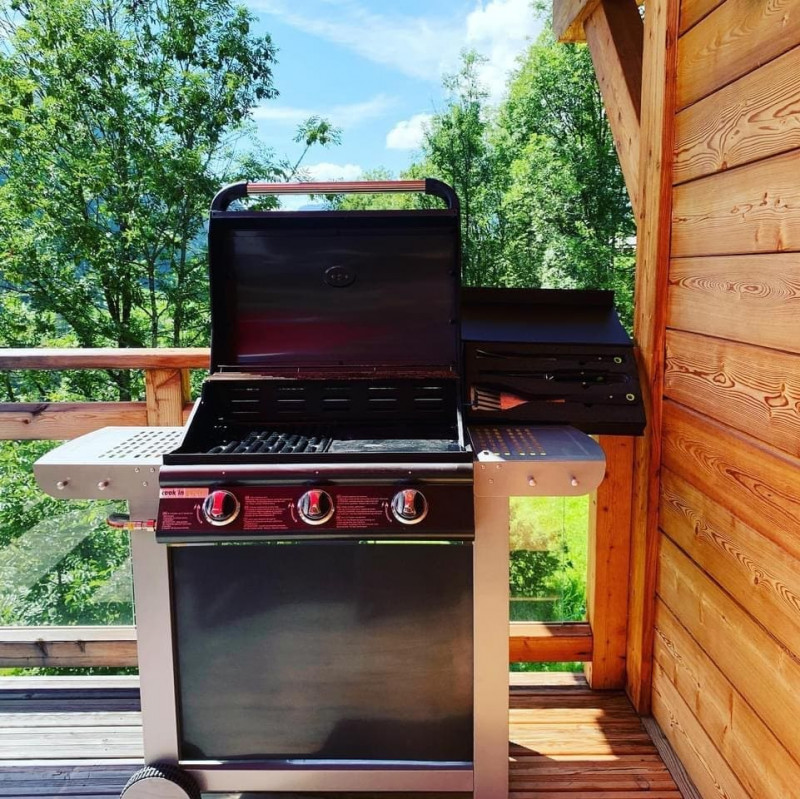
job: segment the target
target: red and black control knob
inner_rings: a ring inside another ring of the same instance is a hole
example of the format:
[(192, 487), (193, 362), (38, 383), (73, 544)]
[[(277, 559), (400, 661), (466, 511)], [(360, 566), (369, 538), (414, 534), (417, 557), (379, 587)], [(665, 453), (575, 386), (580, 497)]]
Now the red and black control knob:
[(394, 518), (402, 524), (411, 525), (419, 523), (427, 516), (428, 510), (428, 504), (426, 499), (422, 492), (416, 489), (408, 488), (400, 491), (395, 494), (391, 503), (391, 511)]
[(207, 522), (216, 526), (223, 526), (228, 524), (235, 520), (239, 513), (240, 509), (240, 503), (234, 494), (228, 490), (219, 489), (210, 492), (205, 499), (202, 506), (202, 513)]
[(321, 525), (330, 520), (333, 515), (335, 510), (332, 498), (326, 491), (319, 489), (310, 489), (303, 494), (298, 501), (297, 508), (298, 514), (303, 521), (310, 525)]

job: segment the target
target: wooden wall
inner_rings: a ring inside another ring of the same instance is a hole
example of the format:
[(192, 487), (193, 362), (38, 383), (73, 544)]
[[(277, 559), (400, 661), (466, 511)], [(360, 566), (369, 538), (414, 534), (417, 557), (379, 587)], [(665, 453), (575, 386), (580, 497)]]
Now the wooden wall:
[(670, 263), (665, 301), (665, 348), (652, 701), (653, 713), (705, 798), (778, 799), (800, 795), (800, 0), (681, 0), (677, 55)]

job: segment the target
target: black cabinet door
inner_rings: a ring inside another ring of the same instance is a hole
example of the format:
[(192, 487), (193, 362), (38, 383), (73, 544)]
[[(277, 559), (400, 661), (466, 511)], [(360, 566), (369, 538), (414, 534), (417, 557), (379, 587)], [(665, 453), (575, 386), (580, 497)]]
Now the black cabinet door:
[(172, 547), (170, 553), (178, 681), (181, 759), (290, 759), (467, 762), (472, 760), (472, 545), (468, 543), (353, 542), (274, 542), (261, 544)]

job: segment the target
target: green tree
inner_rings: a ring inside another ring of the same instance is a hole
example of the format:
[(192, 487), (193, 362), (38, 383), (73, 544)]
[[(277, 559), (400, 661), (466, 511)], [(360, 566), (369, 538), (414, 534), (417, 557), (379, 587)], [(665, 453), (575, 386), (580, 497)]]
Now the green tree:
[(453, 186), (461, 202), (463, 278), (467, 285), (490, 285), (503, 282), (497, 255), (502, 243), (503, 220), (499, 214), (494, 155), (489, 134), (491, 127), (490, 111), (486, 104), (487, 94), (479, 79), (478, 70), (484, 59), (472, 50), (463, 54), (459, 72), (444, 77), (443, 86), (447, 93), (447, 106), (443, 111), (434, 115), (424, 139), (421, 169)]
[[(208, 337), (206, 257), (203, 229), (210, 200), (220, 185), (242, 177), (283, 180), (302, 175), (302, 161), (310, 147), (336, 143), (340, 134), (326, 119), (312, 118), (299, 128), (298, 139), (306, 146), (299, 160), (278, 159), (254, 140), (250, 113), (255, 104), (276, 95), (271, 76), (276, 53), (270, 38), (252, 33), (252, 15), (229, 0), (0, 0), (0, 289), (0, 346), (147, 346), (207, 344)], [(46, 498), (36, 490), (30, 466), (52, 443), (0, 441), (0, 623), (110, 622), (130, 615), (124, 597), (127, 535), (105, 527), (106, 508), (96, 503), (66, 503)], [(111, 369), (107, 372), (0, 374), (0, 398), (13, 401), (132, 398), (140, 389), (142, 377)]]
[[(9, 301), (0, 331), (8, 344), (59, 342), (85, 347), (118, 347), (201, 344), (207, 341), (207, 285), (203, 227), (210, 199), (219, 186), (243, 175), (278, 180), (296, 174), (309, 147), (338, 141), (338, 132), (325, 120), (313, 117), (297, 133), (307, 146), (299, 160), (290, 166), (253, 142), (248, 122), (254, 104), (277, 94), (271, 79), (276, 51), (269, 37), (253, 34), (250, 12), (228, 0), (0, 0), (0, 273), (5, 289), (36, 315), (35, 338), (13, 328), (14, 300)], [(120, 398), (133, 393), (128, 374), (111, 372)]]
[(501, 108), (493, 134), (496, 176), (502, 187), (501, 209), (507, 225), (503, 251), (504, 268), (511, 284), (557, 287), (614, 289), (622, 312), (629, 318), (632, 301), (635, 224), (588, 48), (582, 45), (559, 45), (547, 29), (529, 51), (510, 85), (508, 98)]

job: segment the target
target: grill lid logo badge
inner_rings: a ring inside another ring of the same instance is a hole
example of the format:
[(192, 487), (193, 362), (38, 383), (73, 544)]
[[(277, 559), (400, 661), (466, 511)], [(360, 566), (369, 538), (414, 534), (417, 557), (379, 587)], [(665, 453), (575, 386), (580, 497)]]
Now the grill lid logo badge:
[(333, 265), (324, 270), (324, 280), (326, 284), (335, 288), (342, 288), (351, 285), (356, 279), (356, 274), (354, 270), (348, 267), (340, 265)]

